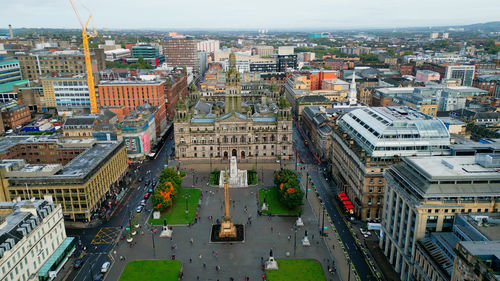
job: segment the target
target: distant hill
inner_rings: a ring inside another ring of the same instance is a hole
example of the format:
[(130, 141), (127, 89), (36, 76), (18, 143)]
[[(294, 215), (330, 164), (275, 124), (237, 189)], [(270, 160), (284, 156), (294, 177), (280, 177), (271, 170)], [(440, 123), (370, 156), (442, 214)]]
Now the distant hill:
[(496, 21), (494, 22), (490, 22), (473, 24), (469, 25), (460, 26), (467, 30), (480, 30), (478, 29), (485, 31), (495, 31), (499, 32), (500, 30), (500, 21)]

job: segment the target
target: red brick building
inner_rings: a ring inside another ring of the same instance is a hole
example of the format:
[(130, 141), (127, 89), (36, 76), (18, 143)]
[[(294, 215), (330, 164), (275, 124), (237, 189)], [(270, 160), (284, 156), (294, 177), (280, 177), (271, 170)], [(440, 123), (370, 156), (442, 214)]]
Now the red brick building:
[(19, 126), (21, 126), (31, 121), (31, 115), (29, 107), (25, 105), (18, 105), (15, 103), (9, 103), (2, 105), (0, 108), (4, 127), (8, 127), (9, 128), (14, 129)]
[(308, 80), (310, 80), (311, 85), (310, 88), (311, 91), (317, 90), (321, 90), (323, 80), (328, 79), (333, 79), (337, 78), (337, 71), (327, 70), (312, 70), (310, 71), (303, 71), (293, 72), (287, 73), (287, 78), (291, 77), (292, 75), (297, 74), (302, 76), (306, 76)]
[(406, 65), (400, 65), (399, 67), (399, 71), (401, 75), (413, 75), (414, 71), (414, 66), (410, 64)]
[(166, 106), (167, 115), (167, 119), (171, 121), (175, 116), (175, 107), (178, 100), (187, 96), (188, 95), (187, 76), (177, 76), (173, 75), (173, 82), (167, 82), (165, 85), (165, 89), (167, 97)]
[(102, 108), (106, 108), (118, 114), (118, 118), (120, 121), (122, 116), (127, 115), (137, 107), (145, 103), (148, 103), (152, 105), (159, 106), (158, 110), (155, 114), (155, 120), (157, 136), (160, 136), (162, 132), (166, 129), (166, 105), (165, 82), (156, 80), (154, 81), (103, 81), (98, 85), (99, 99), (99, 106)]

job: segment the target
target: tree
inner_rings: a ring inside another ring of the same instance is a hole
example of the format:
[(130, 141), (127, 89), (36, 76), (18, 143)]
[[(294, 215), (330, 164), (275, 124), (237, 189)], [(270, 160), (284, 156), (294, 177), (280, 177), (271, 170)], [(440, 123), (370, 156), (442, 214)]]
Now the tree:
[(278, 186), (282, 183), (286, 183), (287, 182), (291, 179), (297, 179), (297, 175), (292, 170), (286, 169), (284, 169), (277, 172), (274, 181), (275, 185)]
[(280, 190), (281, 194), (280, 200), (283, 205), (290, 209), (295, 209), (299, 207), (303, 204), (302, 199), (303, 201), (304, 194), (300, 187), (298, 180), (288, 182), (284, 184), (282, 189)]
[(178, 173), (172, 168), (165, 168), (160, 174), (160, 184), (164, 184), (168, 182), (171, 182), (176, 192), (180, 192), (181, 189), (182, 179)]
[(181, 193), (182, 183), (182, 179), (178, 173), (174, 169), (170, 168), (166, 168), (160, 173), (160, 177), (159, 184), (154, 193), (152, 198), (153, 204), (153, 208), (156, 210), (161, 211), (169, 207), (173, 204), (173, 200), (177, 194)]
[(285, 169), (280, 171), (276, 174), (274, 182), (279, 189), (280, 195), (280, 202), (288, 208), (293, 209), (300, 207), (304, 203), (302, 202), (304, 194), (300, 187), (300, 184), (296, 173), (288, 169)]
[(189, 87), (189, 92), (192, 93), (197, 92), (198, 90), (197, 86), (193, 83), (193, 85), (192, 83)]
[(131, 223), (133, 231), (137, 230), (135, 226), (139, 224), (139, 217), (137, 213), (138, 212), (134, 212), (132, 215), (131, 219)]
[(371, 54), (363, 54), (360, 56), (360, 60), (365, 63), (370, 62), (378, 62), (378, 56), (375, 54), (369, 53)]
[(172, 203), (173, 198), (175, 195), (175, 190), (172, 183), (171, 182), (167, 182), (167, 183), (159, 185), (156, 189), (153, 195), (153, 208), (158, 211), (161, 211), (171, 206), (173, 202)]

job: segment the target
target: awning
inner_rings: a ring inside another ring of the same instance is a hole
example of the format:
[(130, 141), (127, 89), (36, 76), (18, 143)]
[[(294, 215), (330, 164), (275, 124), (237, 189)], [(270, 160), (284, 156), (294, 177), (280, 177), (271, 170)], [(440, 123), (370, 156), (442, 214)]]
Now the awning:
[(349, 198), (347, 196), (343, 196), (338, 198), (342, 199), (340, 200), (343, 201), (349, 201)]
[(351, 201), (350, 200), (346, 200), (344, 201), (343, 202), (344, 206), (351, 205), (352, 205)]
[(40, 269), (37, 274), (42, 277), (49, 277), (49, 271), (53, 271), (58, 268), (57, 267), (59, 262), (67, 255), (74, 246), (75, 242), (74, 241), (75, 237), (67, 237), (48, 259)]

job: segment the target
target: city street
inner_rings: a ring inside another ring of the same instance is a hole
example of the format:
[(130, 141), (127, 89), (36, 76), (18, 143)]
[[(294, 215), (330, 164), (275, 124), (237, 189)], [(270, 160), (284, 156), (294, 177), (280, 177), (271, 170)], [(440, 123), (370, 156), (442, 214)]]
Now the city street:
[[(357, 246), (353, 237), (344, 220), (335, 205), (336, 201), (329, 195), (333, 195), (339, 192), (337, 188), (332, 180), (325, 177), (324, 170), (325, 167), (317, 165), (317, 162), (309, 149), (305, 144), (302, 136), (295, 125), (294, 127), (294, 146), (302, 160), (307, 164), (305, 170), (301, 171), (303, 177), (305, 177), (307, 171), (319, 194), (325, 207), (337, 230), (356, 269), (362, 280), (376, 280), (368, 265), (362, 252)], [(310, 144), (312, 142), (308, 140)]]
[[(76, 255), (78, 255), (83, 246), (87, 247), (87, 254), (82, 257), (83, 264), (80, 269), (74, 270), (70, 273), (66, 280), (71, 281), (79, 281), (92, 280), (91, 275), (97, 274), (100, 270), (101, 266), (104, 262), (109, 261), (108, 253), (110, 253), (122, 231), (121, 227), (127, 226), (130, 212), (135, 212), (135, 209), (143, 198), (146, 191), (145, 180), (159, 174), (174, 149), (174, 140), (170, 140), (170, 136), (174, 136), (172, 131), (165, 139), (166, 140), (158, 154), (156, 159), (145, 160), (142, 165), (131, 165), (130, 170), (133, 180), (129, 189), (125, 195), (114, 209), (109, 221), (104, 221), (95, 227), (89, 228), (67, 229), (66, 231), (68, 236), (76, 237), (81, 241), (82, 245), (77, 247)], [(147, 214), (143, 210), (141, 221), (144, 221)], [(137, 181), (141, 176), (144, 180), (141, 182)], [(56, 280), (63, 280), (60, 275)], [(66, 266), (72, 266), (69, 262)]]

